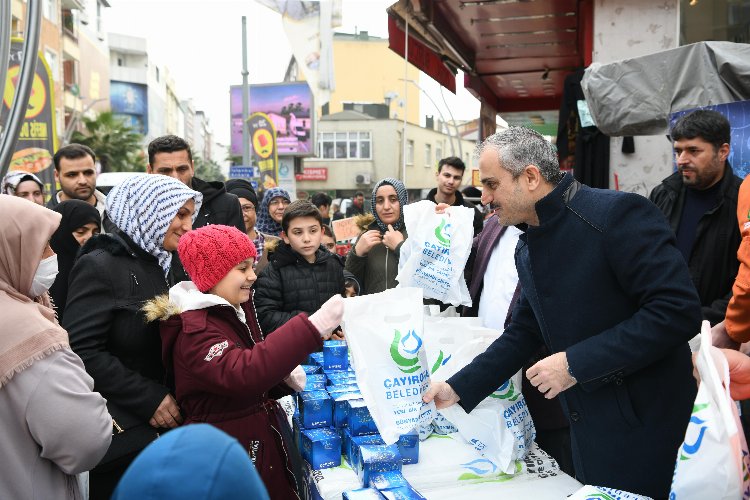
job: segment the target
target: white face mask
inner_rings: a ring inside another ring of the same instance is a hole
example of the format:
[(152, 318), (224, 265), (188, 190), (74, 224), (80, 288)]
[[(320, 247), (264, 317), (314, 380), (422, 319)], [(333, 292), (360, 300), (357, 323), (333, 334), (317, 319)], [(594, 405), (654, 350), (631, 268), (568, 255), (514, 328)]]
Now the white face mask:
[(37, 270), (34, 276), (29, 294), (32, 298), (40, 296), (48, 290), (54, 282), (58, 273), (58, 266), (57, 255), (53, 255), (49, 257), (41, 260)]

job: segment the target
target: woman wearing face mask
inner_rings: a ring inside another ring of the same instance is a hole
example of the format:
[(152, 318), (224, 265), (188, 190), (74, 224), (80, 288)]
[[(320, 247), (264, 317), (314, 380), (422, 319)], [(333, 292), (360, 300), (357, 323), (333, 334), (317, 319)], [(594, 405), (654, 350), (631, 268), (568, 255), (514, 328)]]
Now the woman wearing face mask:
[(395, 287), (401, 245), (407, 237), (402, 208), (409, 202), (405, 185), (397, 179), (384, 178), (373, 188), (371, 201), (375, 213), (357, 216), (356, 222), (362, 231), (348, 255), (346, 261), (345, 269), (353, 274), (361, 286), (360, 295), (376, 293)]
[(261, 232), (267, 235), (278, 237), (282, 230), (281, 222), (284, 211), (291, 202), (290, 194), (285, 190), (277, 187), (266, 190), (257, 215), (256, 228)]
[(58, 267), (59, 272), (49, 292), (56, 310), (59, 323), (63, 322), (64, 312), (67, 299), (69, 275), (81, 247), (94, 235), (100, 233), (101, 218), (98, 210), (89, 203), (79, 200), (66, 200), (55, 206), (53, 210), (61, 214), (62, 218), (60, 225), (50, 239), (50, 245), (57, 255)]
[(82, 497), (75, 475), (90, 469), (101, 459), (110, 444), (112, 423), (102, 396), (93, 390), (93, 382), (80, 359), (69, 347), (67, 334), (56, 321), (46, 292), (56, 275), (55, 255), (47, 242), (59, 224), (60, 216), (54, 212), (10, 196), (0, 195), (0, 307), (3, 316), (0, 325), (0, 430), (3, 460), (0, 469), (0, 498), (69, 499)]
[(44, 185), (40, 179), (35, 175), (31, 173), (23, 171), (11, 171), (3, 179), (0, 191), (1, 193), (26, 199), (44, 207)]
[(202, 195), (169, 176), (144, 174), (127, 179), (112, 189), (106, 198), (106, 211), (113, 225), (111, 234), (104, 234), (91, 239), (84, 245), (71, 273), (68, 296), (63, 324), (70, 334), (71, 346), (83, 361), (97, 388), (107, 400), (107, 406), (113, 418), (113, 441), (107, 454), (90, 474), (90, 494), (92, 499), (109, 498), (118, 480), (138, 452), (165, 430), (179, 425), (182, 421), (179, 409), (168, 387), (161, 358), (161, 342), (157, 325), (146, 323), (140, 309), (144, 302), (168, 291), (167, 276), (180, 236), (189, 230), (202, 202)]

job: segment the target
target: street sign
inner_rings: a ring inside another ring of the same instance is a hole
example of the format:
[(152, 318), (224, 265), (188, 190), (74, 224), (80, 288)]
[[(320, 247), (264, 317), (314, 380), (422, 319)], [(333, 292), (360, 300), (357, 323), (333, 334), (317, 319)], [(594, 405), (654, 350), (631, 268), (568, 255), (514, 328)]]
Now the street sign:
[(258, 188), (258, 181), (254, 180), (251, 180), (249, 181), (254, 190), (257, 192)]
[(258, 167), (250, 166), (230, 166), (229, 173), (229, 178), (242, 178), (247, 179), (256, 178), (260, 177), (260, 172)]

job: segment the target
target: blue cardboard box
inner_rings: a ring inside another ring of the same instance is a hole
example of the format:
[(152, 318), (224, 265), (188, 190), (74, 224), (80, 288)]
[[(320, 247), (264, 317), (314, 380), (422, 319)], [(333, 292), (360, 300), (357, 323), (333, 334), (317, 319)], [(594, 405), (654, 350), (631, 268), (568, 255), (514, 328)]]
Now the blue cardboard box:
[(419, 462), (419, 436), (417, 432), (413, 432), (405, 435), (401, 435), (396, 443), (401, 454), (404, 465), (415, 464)]
[(410, 486), (407, 480), (405, 479), (400, 471), (390, 471), (388, 472), (376, 473), (371, 475), (370, 480), (370, 486), (379, 490), (405, 486)]
[(329, 427), (333, 424), (333, 402), (326, 391), (312, 391), (310, 392), (304, 392), (300, 394), (300, 404), (299, 408), (300, 414), (300, 423), (303, 429), (307, 429)]
[(301, 365), (302, 368), (308, 376), (314, 374), (322, 373), (322, 367), (318, 365)]
[(359, 450), (361, 446), (368, 445), (384, 445), (385, 443), (379, 434), (373, 434), (362, 436), (352, 436), (349, 433), (347, 456), (348, 456), (347, 460), (354, 471), (356, 471), (359, 459)]
[(348, 412), (350, 407), (348, 402), (353, 399), (359, 399), (363, 396), (358, 392), (346, 392), (342, 393), (330, 393), (333, 400), (333, 423), (336, 428), (342, 428), (347, 427)]
[(380, 490), (380, 494), (385, 498), (389, 500), (426, 500), (423, 496), (409, 485), (397, 487)]
[(308, 365), (318, 366), (322, 367), (323, 365), (323, 353), (321, 352), (315, 352), (308, 355)]
[(356, 458), (357, 466), (356, 471), (362, 485), (366, 487), (370, 485), (370, 478), (373, 474), (392, 471), (401, 471), (402, 466), (402, 462), (400, 454), (396, 445), (363, 445), (359, 447)]
[(349, 400), (348, 405), (347, 426), (350, 430), (352, 435), (356, 436), (368, 434), (377, 433), (378, 431), (377, 427), (364, 401), (365, 400)]
[(324, 342), (323, 349), (323, 363), (322, 365), (324, 370), (343, 370), (347, 368), (348, 364), (348, 349), (346, 341), (340, 340), (329, 340)]
[(307, 429), (301, 431), (302, 451), (303, 458), (308, 462), (313, 469), (317, 470), (327, 468), (336, 467), (341, 464), (341, 438), (338, 432), (333, 429), (327, 428), (320, 428), (318, 429)]
[(326, 376), (323, 374), (312, 374), (306, 376), (306, 383), (304, 391), (326, 390)]
[(361, 488), (359, 489), (344, 491), (342, 496), (343, 500), (382, 500), (383, 498), (377, 489), (369, 488)]
[(298, 450), (301, 450), (301, 426), (299, 416), (295, 415), (292, 419), (293, 441)]

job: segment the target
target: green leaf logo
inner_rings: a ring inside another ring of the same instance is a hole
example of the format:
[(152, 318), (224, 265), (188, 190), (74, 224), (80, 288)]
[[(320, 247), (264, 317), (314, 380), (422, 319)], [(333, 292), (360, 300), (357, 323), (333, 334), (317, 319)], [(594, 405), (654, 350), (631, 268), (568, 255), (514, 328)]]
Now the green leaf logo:
[(448, 230), (451, 226), (451, 224), (447, 222), (445, 218), (443, 218), (438, 226), (435, 230), (435, 235), (440, 245), (447, 247), (451, 246), (450, 245), (451, 239), (451, 235)]
[(491, 398), (506, 400), (513, 402), (517, 400), (520, 397), (521, 393), (516, 391), (513, 381), (509, 379), (503, 385), (490, 395)]
[[(390, 347), (390, 355), (400, 370), (404, 373), (414, 373), (422, 368), (418, 363), (418, 352), (422, 345), (422, 339), (418, 336), (414, 330), (409, 331), (403, 339), (400, 330), (394, 330), (394, 337)], [(403, 352), (408, 355), (413, 355), (413, 357), (408, 357), (401, 353)]]

